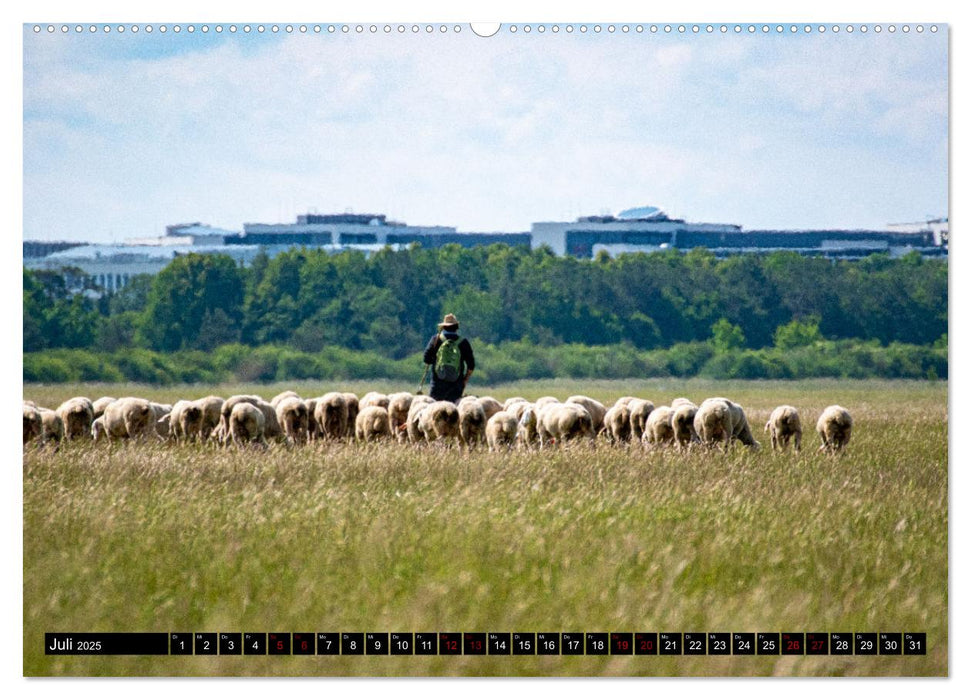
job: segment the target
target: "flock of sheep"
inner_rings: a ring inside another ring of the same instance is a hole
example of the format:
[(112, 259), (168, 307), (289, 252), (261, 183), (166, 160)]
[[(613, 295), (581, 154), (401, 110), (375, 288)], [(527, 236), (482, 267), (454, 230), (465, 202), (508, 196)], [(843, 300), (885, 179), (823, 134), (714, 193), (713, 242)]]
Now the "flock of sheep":
[[(148, 438), (164, 440), (212, 440), (224, 445), (277, 440), (295, 445), (318, 440), (354, 440), (364, 443), (384, 439), (414, 443), (454, 442), (469, 447), (486, 443), (490, 450), (543, 447), (578, 439), (596, 440), (599, 436), (612, 443), (640, 442), (647, 447), (675, 446), (683, 450), (694, 444), (728, 449), (735, 440), (753, 449), (759, 449), (741, 405), (726, 398), (710, 398), (697, 405), (685, 398), (674, 399), (669, 405), (655, 406), (650, 400), (625, 396), (609, 407), (587, 396), (571, 396), (563, 402), (549, 395), (532, 402), (516, 396), (502, 403), (491, 397), (464, 396), (457, 404), (407, 392), (384, 394), (372, 391), (359, 399), (354, 393), (329, 392), (317, 398), (303, 399), (293, 391), (285, 391), (268, 402), (255, 395), (236, 395), (226, 399), (214, 396), (167, 405), (133, 397), (71, 398), (53, 410), (23, 401), (23, 441), (44, 443), (82, 438), (101, 440)], [(821, 451), (839, 452), (849, 443), (853, 422), (848, 410), (834, 404), (823, 411), (815, 425), (822, 442)], [(774, 410), (765, 426), (774, 449), (801, 448), (802, 430), (798, 409), (784, 404)]]

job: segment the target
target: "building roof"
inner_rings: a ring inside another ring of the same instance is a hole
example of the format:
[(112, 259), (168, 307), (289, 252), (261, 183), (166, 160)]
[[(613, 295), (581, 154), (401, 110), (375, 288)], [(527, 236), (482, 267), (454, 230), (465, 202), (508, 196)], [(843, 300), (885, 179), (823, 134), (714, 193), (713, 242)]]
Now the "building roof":
[(189, 224), (180, 224), (172, 225), (167, 227), (167, 235), (174, 235), (179, 236), (194, 235), (198, 236), (209, 235), (234, 235), (239, 232), (214, 227), (197, 222)]

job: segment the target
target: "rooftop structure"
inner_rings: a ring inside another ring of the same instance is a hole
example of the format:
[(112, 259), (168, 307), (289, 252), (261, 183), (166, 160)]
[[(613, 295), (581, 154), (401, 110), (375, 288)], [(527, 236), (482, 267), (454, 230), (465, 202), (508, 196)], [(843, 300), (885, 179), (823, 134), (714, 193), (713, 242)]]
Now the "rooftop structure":
[(423, 247), (434, 248), (453, 243), (468, 247), (496, 243), (515, 245), (529, 245), (529, 233), (461, 233), (451, 226), (412, 226), (402, 222), (390, 221), (382, 214), (304, 214), (298, 216), (296, 223), (286, 224), (245, 223), (242, 234), (224, 237), (227, 245), (297, 245), (338, 250), (366, 246), (389, 246), (393, 248), (417, 243)]
[(949, 219), (945, 217), (941, 218), (929, 219), (925, 221), (904, 223), (892, 223), (888, 225), (888, 230), (900, 233), (931, 233), (935, 245), (940, 246), (946, 246), (948, 241), (949, 231)]
[(615, 215), (582, 216), (573, 222), (537, 222), (529, 233), (461, 232), (450, 226), (413, 226), (387, 219), (384, 214), (301, 214), (293, 224), (246, 223), (241, 233), (219, 229), (198, 222), (167, 226), (163, 237), (130, 240), (124, 245), (94, 245), (24, 241), (24, 266), (33, 269), (79, 268), (109, 292), (123, 287), (134, 274), (156, 274), (175, 257), (192, 252), (228, 255), (245, 266), (262, 250), (271, 256), (296, 246), (335, 252), (354, 249), (369, 254), (386, 247), (397, 250), (415, 244), (433, 249), (452, 243), (467, 247), (500, 243), (537, 247), (548, 246), (555, 254), (589, 258), (603, 251), (610, 255), (703, 247), (721, 256), (782, 250), (833, 258), (857, 258), (881, 251), (895, 257), (915, 250), (926, 256), (947, 256), (948, 218), (889, 225), (886, 230), (744, 230), (738, 224), (696, 223), (670, 217), (656, 206), (630, 208)]
[(166, 232), (164, 236), (152, 238), (136, 238), (127, 240), (125, 245), (134, 246), (200, 246), (223, 245), (227, 236), (236, 236), (239, 232), (221, 229), (197, 222), (185, 224), (178, 224), (166, 226)]
[(672, 248), (689, 249), (700, 247), (707, 248), (719, 256), (747, 253), (765, 253), (781, 250), (793, 251), (801, 254), (843, 258), (855, 258), (882, 251), (896, 257), (914, 249), (928, 256), (946, 255), (946, 218), (942, 234), (924, 226), (914, 230), (819, 230), (743, 230), (740, 225), (715, 223), (693, 223), (671, 218), (657, 207), (640, 207), (624, 211), (618, 215), (584, 216), (573, 222), (541, 222), (533, 224), (531, 245), (535, 248), (546, 244), (555, 254), (589, 258), (602, 251), (612, 255), (628, 252), (650, 252)]

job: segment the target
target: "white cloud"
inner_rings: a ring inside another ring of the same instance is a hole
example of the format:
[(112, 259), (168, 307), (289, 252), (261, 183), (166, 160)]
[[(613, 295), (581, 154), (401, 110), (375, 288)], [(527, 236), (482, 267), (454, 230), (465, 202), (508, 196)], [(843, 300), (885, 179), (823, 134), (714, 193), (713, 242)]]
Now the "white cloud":
[[(830, 36), (824, 37), (798, 38), (778, 48), (775, 61), (766, 61), (750, 66), (743, 81), (752, 99), (765, 100), (767, 96), (796, 108), (796, 117), (807, 116), (818, 120), (829, 129), (837, 129), (849, 123), (864, 131), (872, 131), (909, 138), (921, 138), (940, 128), (941, 118), (946, 115), (947, 76), (947, 54), (943, 39), (918, 36), (881, 37), (877, 36)], [(928, 51), (928, 41), (937, 49)]]
[[(415, 223), (455, 225), (462, 230), (527, 230), (531, 221), (658, 202), (697, 220), (705, 216), (751, 225), (769, 209), (776, 220), (807, 209), (797, 188), (783, 185), (794, 171), (811, 180), (823, 178), (824, 170), (794, 166), (794, 156), (832, 148), (834, 139), (854, 139), (853, 125), (865, 119), (867, 138), (880, 137), (880, 144), (861, 144), (858, 168), (876, 162), (867, 146), (891, 153), (904, 142), (937, 135), (946, 109), (946, 75), (923, 81), (921, 71), (935, 55), (910, 47), (903, 57), (884, 50), (865, 59), (834, 42), (825, 49), (802, 37), (795, 46), (773, 37), (509, 37), (485, 40), (452, 36), (292, 36), (253, 45), (240, 36), (198, 52), (127, 60), (62, 49), (47, 55), (28, 40), (25, 92), (25, 237), (91, 237), (104, 229), (148, 236), (172, 221), (201, 219), (231, 229), (247, 221), (291, 220), (305, 208), (379, 211)], [(940, 158), (937, 142), (921, 167), (931, 168)]]

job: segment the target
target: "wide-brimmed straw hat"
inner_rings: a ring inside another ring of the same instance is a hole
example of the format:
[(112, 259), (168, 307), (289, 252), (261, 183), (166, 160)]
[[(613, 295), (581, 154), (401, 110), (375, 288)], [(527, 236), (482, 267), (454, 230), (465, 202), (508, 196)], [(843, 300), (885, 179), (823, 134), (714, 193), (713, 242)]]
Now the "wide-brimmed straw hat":
[(459, 323), (455, 315), (450, 313), (444, 316), (444, 318), (442, 322), (437, 325), (440, 328), (453, 325), (457, 327)]

